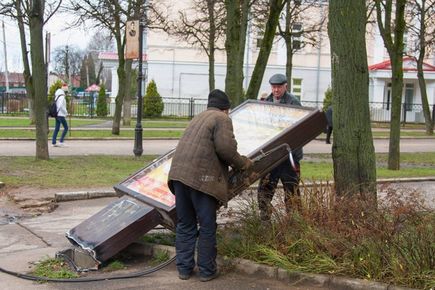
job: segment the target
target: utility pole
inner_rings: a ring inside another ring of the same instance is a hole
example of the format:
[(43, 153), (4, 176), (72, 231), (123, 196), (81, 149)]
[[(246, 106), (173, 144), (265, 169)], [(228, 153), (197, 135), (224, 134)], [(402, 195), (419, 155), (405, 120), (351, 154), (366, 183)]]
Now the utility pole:
[(5, 71), (4, 73), (5, 77), (6, 93), (9, 92), (9, 87), (8, 70), (8, 65), (7, 54), (6, 45), (5, 28), (4, 21), (2, 21), (3, 35), (3, 47), (4, 51), (5, 65)]

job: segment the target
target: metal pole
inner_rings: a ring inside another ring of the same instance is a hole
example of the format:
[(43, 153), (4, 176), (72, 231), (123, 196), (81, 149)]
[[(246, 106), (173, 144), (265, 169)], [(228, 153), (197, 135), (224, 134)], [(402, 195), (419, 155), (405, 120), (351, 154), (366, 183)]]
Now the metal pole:
[[(143, 41), (144, 21), (143, 17), (139, 21), (139, 51), (138, 66), (137, 91), (138, 100), (137, 105), (137, 120), (135, 130), (135, 138), (134, 147), (133, 151), (136, 157), (141, 156), (143, 152), (142, 137), (143, 129), (141, 124), (142, 114), (142, 89), (143, 71), (142, 67), (143, 57)], [(146, 17), (146, 12), (144, 12), (144, 17)]]
[(7, 47), (6, 43), (5, 32), (5, 28), (4, 21), (2, 21), (3, 35), (3, 47), (4, 51), (5, 67), (5, 71), (4, 73), (5, 77), (5, 81), (6, 91), (4, 92), (8, 93), (9, 91), (9, 85), (8, 68), (7, 50), (6, 47)]

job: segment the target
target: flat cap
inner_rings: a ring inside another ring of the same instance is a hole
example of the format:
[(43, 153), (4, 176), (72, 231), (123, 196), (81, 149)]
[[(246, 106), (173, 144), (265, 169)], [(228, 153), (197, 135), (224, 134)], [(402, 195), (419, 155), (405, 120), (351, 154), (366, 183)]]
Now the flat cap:
[(269, 83), (272, 85), (281, 85), (287, 83), (287, 79), (285, 75), (281, 74), (275, 74), (269, 79)]

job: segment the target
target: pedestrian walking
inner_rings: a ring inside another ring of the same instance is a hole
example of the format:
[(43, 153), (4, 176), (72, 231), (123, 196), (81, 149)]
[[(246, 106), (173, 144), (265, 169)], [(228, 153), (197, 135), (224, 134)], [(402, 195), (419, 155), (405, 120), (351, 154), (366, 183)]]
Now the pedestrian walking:
[(234, 136), (232, 122), (228, 115), (230, 104), (228, 96), (222, 90), (213, 90), (208, 97), (207, 110), (193, 118), (176, 147), (168, 177), (168, 184), (171, 191), (175, 195), (176, 201), (177, 222), (176, 229), (176, 264), (180, 279), (185, 280), (189, 279), (193, 273), (195, 265), (195, 245), (198, 240), (197, 264), (199, 271), (200, 281), (208, 281), (217, 277), (219, 272), (216, 263), (217, 250), (216, 239), (216, 212), (220, 205), (228, 203), (228, 184), (229, 166), (234, 169), (245, 170), (252, 166), (252, 161), (246, 157), (240, 155), (237, 151), (237, 143)]
[[(55, 129), (53, 133), (52, 140), (52, 146), (55, 147), (64, 147), (65, 145), (64, 140), (68, 131), (68, 125), (66, 120), (66, 116), (68, 115), (66, 104), (66, 100), (65, 93), (63, 89), (60, 88), (56, 90), (55, 95), (55, 99), (57, 110), (57, 115), (55, 118)], [(59, 132), (61, 123), (63, 127), (63, 131), (58, 144), (57, 142), (57, 136)]]
[[(272, 212), (272, 207), (271, 202), (272, 200), (279, 181), (281, 180), (285, 193), (284, 200), (287, 213), (291, 212), (292, 208), (300, 206), (300, 192), (299, 188), (300, 174), (300, 161), (303, 157), (303, 153), (302, 148), (296, 148), (291, 151), (293, 162), (288, 158), (287, 158), (267, 175), (260, 179), (258, 189), (258, 194), (257, 196), (261, 220), (267, 222), (270, 220)], [(272, 93), (266, 98), (266, 101), (271, 102), (296, 106), (301, 106), (300, 101), (294, 96), (287, 92), (287, 79), (285, 75), (281, 74), (275, 74), (270, 78), (269, 82), (271, 86)]]

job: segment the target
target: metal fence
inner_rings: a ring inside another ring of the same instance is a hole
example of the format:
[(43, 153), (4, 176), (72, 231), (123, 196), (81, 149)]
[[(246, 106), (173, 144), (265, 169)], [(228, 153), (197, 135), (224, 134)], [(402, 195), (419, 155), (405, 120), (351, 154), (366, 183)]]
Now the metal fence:
[[(169, 117), (184, 117), (191, 118), (207, 109), (207, 100), (196, 98), (174, 98), (164, 97), (162, 99), (164, 106), (162, 116)], [(23, 115), (28, 114), (28, 110), (29, 103), (25, 93), (0, 93), (0, 114), (10, 114), (14, 115), (21, 114)], [(94, 96), (87, 96), (80, 98), (75, 98), (71, 97), (68, 108), (69, 113), (75, 117), (87, 117), (91, 118), (96, 117), (96, 95)], [(423, 109), (421, 104), (412, 104), (402, 103), (401, 123), (424, 123), (424, 118)], [(390, 122), (391, 114), (391, 103), (373, 102), (369, 103), (371, 122)], [(302, 101), (303, 106), (315, 108), (322, 108), (324, 102), (318, 102)], [(114, 116), (116, 106), (114, 102), (107, 103), (108, 109), (108, 117)], [(137, 117), (137, 103), (133, 100), (131, 108), (131, 117)], [(435, 122), (435, 105), (431, 107), (432, 115), (432, 122)]]

